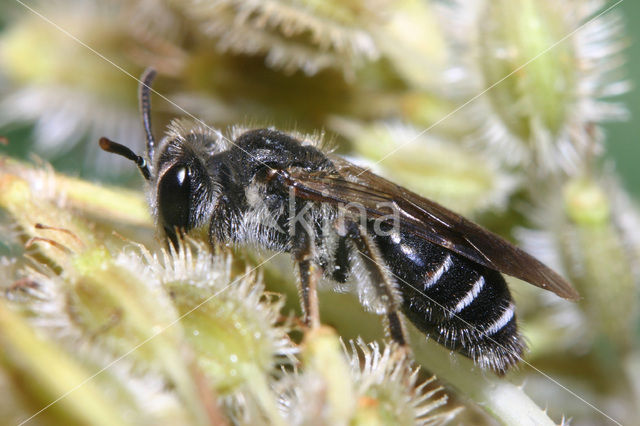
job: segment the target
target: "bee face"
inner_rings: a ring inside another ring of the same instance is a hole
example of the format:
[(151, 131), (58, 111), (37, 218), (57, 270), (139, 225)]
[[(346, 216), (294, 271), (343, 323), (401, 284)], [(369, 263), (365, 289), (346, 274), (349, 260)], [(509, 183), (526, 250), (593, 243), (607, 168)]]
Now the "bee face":
[(216, 167), (209, 161), (212, 157), (209, 147), (213, 145), (211, 138), (203, 134), (190, 134), (185, 137), (170, 140), (162, 145), (156, 155), (157, 159), (153, 169), (157, 171), (157, 177), (152, 176), (151, 183), (156, 189), (151, 193), (155, 195), (154, 205), (158, 223), (172, 241), (176, 241), (176, 232), (181, 231), (186, 232), (203, 224), (208, 223), (211, 211), (215, 205), (219, 194), (217, 182)]

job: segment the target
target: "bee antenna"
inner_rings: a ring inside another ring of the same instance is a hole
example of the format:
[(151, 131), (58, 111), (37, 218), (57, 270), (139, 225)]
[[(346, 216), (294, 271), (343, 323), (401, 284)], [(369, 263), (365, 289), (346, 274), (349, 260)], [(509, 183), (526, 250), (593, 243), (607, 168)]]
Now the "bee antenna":
[(147, 158), (153, 158), (155, 143), (155, 139), (152, 132), (151, 123), (151, 103), (150, 99), (151, 89), (151, 85), (156, 75), (155, 69), (151, 68), (147, 68), (143, 73), (140, 79), (139, 91), (138, 95), (139, 99), (139, 107), (141, 112), (143, 124), (147, 140)]
[(116, 154), (124, 157), (136, 163), (143, 175), (146, 180), (150, 180), (150, 171), (146, 160), (142, 157), (136, 154), (129, 148), (121, 144), (114, 142), (109, 139), (105, 137), (101, 137), (99, 141), (99, 145), (104, 151)]

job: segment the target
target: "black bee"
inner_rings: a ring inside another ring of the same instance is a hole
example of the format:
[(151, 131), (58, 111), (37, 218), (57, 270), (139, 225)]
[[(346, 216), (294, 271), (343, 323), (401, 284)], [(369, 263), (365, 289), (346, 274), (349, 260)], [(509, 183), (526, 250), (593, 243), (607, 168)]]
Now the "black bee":
[(518, 331), (514, 304), (502, 273), (516, 277), (568, 299), (576, 299), (579, 295), (563, 278), (531, 256), (498, 236), (433, 202), (336, 156), (323, 152), (317, 147), (276, 130), (264, 129), (246, 131), (230, 141), (204, 127), (184, 129), (175, 121), (160, 143), (156, 144), (150, 125), (150, 86), (155, 73), (149, 69), (143, 76), (140, 88), (140, 104), (147, 141), (146, 156), (140, 157), (124, 146), (103, 138), (99, 142), (103, 149), (135, 161), (151, 188), (150, 202), (158, 224), (175, 245), (181, 232), (202, 232), (211, 244), (252, 244), (258, 247), (290, 253), (297, 265), (299, 291), (306, 323), (311, 326), (319, 324), (316, 289), (316, 281), (320, 275), (345, 287), (354, 286), (366, 308), (384, 316), (390, 338), (402, 346), (407, 344), (402, 313), (420, 330), (446, 347), (469, 357), (481, 366), (502, 374), (519, 360), (526, 346)]

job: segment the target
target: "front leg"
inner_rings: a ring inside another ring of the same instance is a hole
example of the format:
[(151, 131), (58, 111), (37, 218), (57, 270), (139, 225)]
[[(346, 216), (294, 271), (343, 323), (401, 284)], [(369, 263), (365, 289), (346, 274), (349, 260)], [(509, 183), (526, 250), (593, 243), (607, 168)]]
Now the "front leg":
[[(317, 291), (317, 284), (323, 268), (314, 261), (315, 237), (314, 229), (311, 225), (312, 205), (307, 202), (296, 199), (295, 190), (285, 182), (285, 177), (289, 174), (285, 171), (280, 169), (271, 169), (266, 172), (264, 183), (268, 193), (277, 194), (276, 198), (288, 200), (288, 216), (285, 223), (278, 223), (288, 231), (291, 246), (290, 251), (296, 264), (298, 292), (301, 303), (304, 324), (308, 327), (315, 328), (320, 327), (320, 322)], [(274, 208), (275, 212), (279, 208)]]

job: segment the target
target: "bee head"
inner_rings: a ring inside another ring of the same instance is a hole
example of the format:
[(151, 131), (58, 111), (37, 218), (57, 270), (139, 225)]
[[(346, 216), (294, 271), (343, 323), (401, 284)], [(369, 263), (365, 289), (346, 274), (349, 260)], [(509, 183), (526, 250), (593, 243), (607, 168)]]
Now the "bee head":
[(143, 176), (154, 190), (150, 196), (158, 222), (175, 246), (178, 233), (188, 231), (206, 222), (217, 193), (215, 183), (207, 171), (206, 165), (207, 159), (210, 155), (210, 146), (216, 143), (214, 138), (204, 132), (184, 135), (174, 132), (162, 141), (158, 148), (151, 129), (150, 104), (150, 92), (155, 73), (154, 69), (147, 69), (142, 76), (139, 92), (139, 98), (142, 120), (146, 136), (146, 156), (140, 156), (127, 147), (103, 137), (99, 141), (100, 147), (104, 150), (124, 157), (136, 163)]
[(174, 241), (176, 231), (188, 231), (207, 223), (220, 192), (216, 177), (217, 168), (206, 165), (211, 157), (211, 153), (207, 148), (211, 141), (211, 137), (205, 133), (190, 133), (173, 138), (168, 138), (160, 145), (157, 159), (154, 163), (153, 169), (157, 171), (156, 176), (152, 176), (151, 180), (155, 190), (151, 200), (160, 223), (169, 237)]

